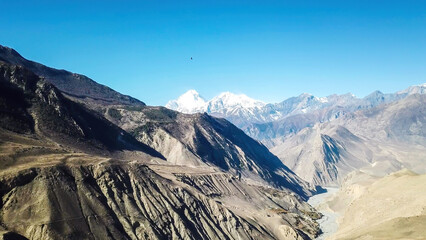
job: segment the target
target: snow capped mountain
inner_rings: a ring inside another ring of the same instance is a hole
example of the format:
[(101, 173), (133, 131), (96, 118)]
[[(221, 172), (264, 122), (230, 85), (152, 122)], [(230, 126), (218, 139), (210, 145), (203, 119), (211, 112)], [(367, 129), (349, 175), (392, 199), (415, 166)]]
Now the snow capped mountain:
[(208, 102), (206, 112), (212, 112), (225, 114), (229, 112), (231, 113), (243, 109), (249, 110), (263, 107), (266, 104), (260, 101), (255, 100), (243, 94), (235, 94), (228, 92), (224, 92), (217, 96), (212, 99)]
[(175, 110), (184, 113), (191, 113), (204, 112), (206, 107), (207, 102), (201, 97), (197, 91), (193, 90), (189, 90), (178, 98), (177, 100), (173, 100), (169, 101), (166, 105), (167, 108)]
[[(419, 84), (395, 93), (385, 94), (379, 91), (376, 91), (363, 98), (358, 98), (354, 95), (350, 93), (339, 95), (335, 94), (325, 97), (316, 97), (308, 93), (304, 93), (296, 97), (292, 97), (278, 103), (265, 103), (261, 101), (253, 99), (243, 94), (236, 94), (228, 92), (224, 92), (208, 101), (202, 98), (195, 90), (191, 90), (182, 95), (176, 100), (169, 101), (165, 107), (185, 113), (191, 113), (206, 112), (213, 116), (225, 118), (246, 131), (249, 135), (254, 136), (247, 127), (255, 124), (257, 129), (254, 132), (260, 132), (265, 131), (266, 127), (257, 124), (268, 124), (275, 127), (281, 122), (289, 117), (299, 115), (309, 116), (308, 126), (317, 122), (330, 121), (351, 112), (393, 102), (404, 98), (413, 94), (426, 94), (426, 84)], [(295, 131), (304, 126), (299, 123), (307, 121), (305, 117), (304, 120), (294, 124), (301, 126), (291, 131)], [(270, 123), (276, 123), (271, 125)]]
[(238, 119), (254, 121), (256, 119), (253, 119), (260, 110), (266, 105), (264, 102), (250, 98), (243, 94), (236, 94), (228, 92), (222, 93), (208, 101), (206, 101), (194, 90), (189, 90), (189, 91), (180, 96), (177, 100), (171, 100), (166, 105), (167, 108), (185, 113), (193, 113), (206, 112), (214, 116), (222, 117), (234, 120), (238, 123)]

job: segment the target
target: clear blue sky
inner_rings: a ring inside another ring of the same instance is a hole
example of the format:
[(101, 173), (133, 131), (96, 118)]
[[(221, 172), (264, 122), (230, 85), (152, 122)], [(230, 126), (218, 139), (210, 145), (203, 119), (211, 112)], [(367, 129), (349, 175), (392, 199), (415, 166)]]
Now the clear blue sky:
[(151, 105), (162, 105), (189, 89), (197, 89), (204, 97), (209, 98), (223, 91), (240, 93), (269, 102), (277, 102), (304, 92), (308, 92), (318, 96), (350, 92), (362, 97), (374, 90), (393, 92), (415, 84), (426, 82), (426, 1), (365, 1), (361, 0), (351, 1), (229, 1), (90, 1), (0, 0), (0, 44), (12, 47), (28, 58), (50, 66), (84, 74), (125, 94), (131, 95)]

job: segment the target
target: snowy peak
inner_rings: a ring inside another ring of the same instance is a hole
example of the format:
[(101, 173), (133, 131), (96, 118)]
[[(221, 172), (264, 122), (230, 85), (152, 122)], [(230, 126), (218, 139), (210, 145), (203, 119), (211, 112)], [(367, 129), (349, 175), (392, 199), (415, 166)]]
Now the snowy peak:
[(317, 97), (308, 93), (304, 93), (298, 96), (289, 98), (279, 103), (271, 103), (267, 104), (261, 101), (253, 99), (243, 94), (236, 94), (229, 92), (224, 92), (208, 101), (204, 99), (194, 90), (190, 90), (178, 98), (167, 103), (166, 107), (175, 110), (185, 113), (189, 113), (206, 112), (214, 116), (226, 118), (238, 127), (243, 128), (254, 123), (265, 123), (279, 121), (291, 116), (315, 112), (319, 116), (323, 116), (320, 121), (338, 118), (348, 112), (352, 112), (361, 109), (365, 109), (392, 102), (402, 99), (412, 94), (426, 94), (426, 84), (422, 84), (412, 86), (404, 90), (394, 93), (384, 93), (376, 91), (363, 98), (358, 98), (354, 94), (350, 93), (340, 95), (336, 94), (330, 95), (326, 97)]
[(224, 111), (232, 109), (232, 110), (241, 109), (249, 109), (260, 108), (264, 106), (265, 104), (264, 102), (253, 99), (243, 94), (235, 94), (228, 92), (224, 92), (214, 98), (208, 102), (207, 109), (208, 112), (214, 112), (223, 113)]
[(423, 83), (423, 84), (411, 86), (408, 88), (404, 90), (397, 92), (397, 94), (405, 94), (409, 95), (414, 94), (425, 94), (426, 92), (426, 83)]
[(206, 104), (207, 104), (204, 98), (200, 96), (198, 92), (194, 90), (189, 90), (178, 98), (179, 99), (169, 101), (166, 105), (167, 108), (175, 110), (184, 113), (191, 113), (204, 112), (205, 110)]
[(178, 99), (170, 101), (166, 104), (167, 108), (179, 111), (185, 113), (192, 113), (203, 112), (224, 114), (230, 112), (251, 111), (252, 109), (264, 107), (265, 103), (251, 98), (243, 94), (236, 94), (229, 92), (224, 92), (215, 97), (209, 101), (205, 101), (199, 94), (196, 90), (189, 90), (178, 98)]

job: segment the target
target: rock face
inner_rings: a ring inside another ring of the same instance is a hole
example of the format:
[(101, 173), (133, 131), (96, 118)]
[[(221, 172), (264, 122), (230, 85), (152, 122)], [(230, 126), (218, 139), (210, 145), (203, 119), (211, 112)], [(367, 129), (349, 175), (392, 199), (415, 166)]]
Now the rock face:
[(146, 167), (128, 165), (124, 166), (99, 164), (101, 165), (68, 167), (58, 166), (39, 169), (35, 168), (20, 172), (9, 178), (5, 177), (1, 179), (1, 194), (2, 200), (1, 223), (6, 229), (31, 239), (241, 239), (274, 239), (273, 235), (269, 234), (264, 227), (239, 217), (216, 202), (199, 194), (194, 194), (163, 179)]
[[(295, 236), (295, 238), (302, 237), (306, 237), (310, 238), (314, 237), (318, 229), (318, 224), (312, 221), (321, 217), (312, 207), (307, 204), (298, 197), (287, 190), (280, 190), (258, 186), (249, 185), (226, 173), (202, 174), (179, 173), (175, 175), (179, 181), (183, 182), (195, 188), (203, 194), (219, 201), (237, 213), (255, 220), (258, 224), (265, 224), (269, 230), (268, 231), (272, 232), (279, 238), (285, 238), (286, 234)], [(276, 214), (281, 217), (273, 217)]]
[(63, 92), (85, 100), (86, 101), (92, 101), (99, 104), (114, 104), (137, 105), (144, 106), (144, 103), (136, 99), (129, 96), (123, 95), (106, 86), (100, 84), (85, 76), (69, 72), (65, 70), (60, 70), (48, 67), (41, 64), (26, 59), (13, 49), (6, 47), (0, 45), (0, 61), (14, 65), (19, 65), (24, 67), (39, 76), (43, 77), (48, 82), (54, 84), (57, 88)]

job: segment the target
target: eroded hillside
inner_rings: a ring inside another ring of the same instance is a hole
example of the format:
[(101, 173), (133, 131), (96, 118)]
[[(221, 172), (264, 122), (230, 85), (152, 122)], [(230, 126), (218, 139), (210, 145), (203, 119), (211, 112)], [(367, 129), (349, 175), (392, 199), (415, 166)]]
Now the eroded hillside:
[[(168, 112), (138, 104), (122, 105), (121, 109), (107, 103), (89, 100), (84, 106), (81, 99), (64, 94), (53, 85), (24, 67), (1, 63), (0, 70), (1, 95), (0, 126), (0, 218), (0, 230), (4, 239), (236, 239), (311, 239), (321, 231), (315, 221), (320, 215), (302, 200), (316, 191), (299, 178), (266, 149), (227, 121), (200, 115), (178, 116), (176, 112)], [(179, 145), (190, 155), (174, 155), (167, 146)], [(122, 117), (139, 117), (137, 121), (120, 122)], [(166, 136), (174, 140), (165, 142)], [(199, 165), (187, 163), (188, 159)]]

